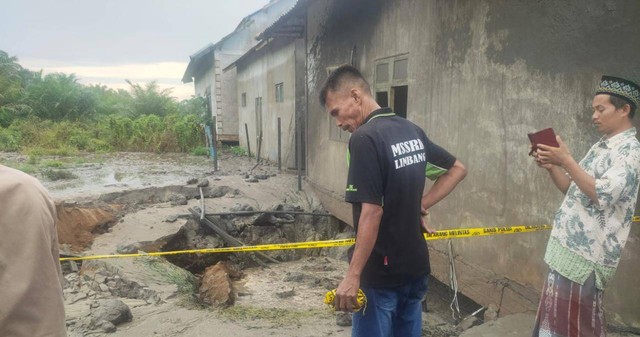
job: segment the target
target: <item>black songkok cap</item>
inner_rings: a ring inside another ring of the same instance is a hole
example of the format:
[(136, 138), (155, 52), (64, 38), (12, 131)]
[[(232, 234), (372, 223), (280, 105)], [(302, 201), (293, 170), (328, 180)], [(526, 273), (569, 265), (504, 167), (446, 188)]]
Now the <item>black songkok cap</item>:
[(633, 112), (640, 104), (640, 86), (637, 84), (631, 81), (616, 77), (606, 75), (602, 77), (595, 94), (609, 94), (624, 99), (630, 104)]

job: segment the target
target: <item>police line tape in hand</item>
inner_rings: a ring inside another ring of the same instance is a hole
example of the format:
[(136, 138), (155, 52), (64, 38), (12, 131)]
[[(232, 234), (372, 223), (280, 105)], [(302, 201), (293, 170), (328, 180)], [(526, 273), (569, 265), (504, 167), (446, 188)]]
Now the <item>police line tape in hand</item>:
[[(355, 307), (354, 305), (353, 312), (357, 312), (364, 308), (366, 311), (366, 306), (367, 300), (366, 296), (362, 290), (358, 288), (358, 293), (356, 299), (357, 303)], [(327, 292), (324, 299), (324, 303), (332, 310), (336, 310), (335, 305), (335, 300), (337, 288)]]

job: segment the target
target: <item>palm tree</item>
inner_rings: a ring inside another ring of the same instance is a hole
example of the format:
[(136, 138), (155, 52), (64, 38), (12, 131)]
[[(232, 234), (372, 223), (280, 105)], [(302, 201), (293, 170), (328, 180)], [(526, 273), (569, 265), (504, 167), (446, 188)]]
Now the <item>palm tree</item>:
[(145, 115), (153, 115), (164, 116), (174, 112), (177, 110), (177, 104), (171, 96), (171, 89), (163, 89), (161, 90), (156, 81), (151, 81), (143, 86), (139, 84), (134, 83), (127, 79), (126, 82), (131, 86), (131, 94), (133, 102), (133, 111), (134, 117)]
[(20, 102), (24, 94), (25, 89), (23, 79), (21, 75), (27, 70), (22, 68), (15, 56), (10, 56), (7, 52), (0, 50), (0, 127), (6, 127), (11, 123), (14, 117), (24, 111), (28, 110), (28, 106)]
[(0, 107), (1, 107), (9, 103), (16, 98), (15, 96), (22, 90), (22, 82), (20, 74), (23, 68), (17, 62), (18, 60), (15, 56), (11, 57), (4, 51), (0, 50)]

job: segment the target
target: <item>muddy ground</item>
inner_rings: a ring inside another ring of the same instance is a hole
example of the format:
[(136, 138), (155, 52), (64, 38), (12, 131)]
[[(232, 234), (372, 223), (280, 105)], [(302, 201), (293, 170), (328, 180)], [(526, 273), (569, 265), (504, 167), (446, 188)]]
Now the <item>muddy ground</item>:
[[(222, 153), (217, 172), (207, 158), (173, 154), (149, 154), (127, 153), (36, 158), (13, 154), (0, 153), (0, 162), (9, 166), (26, 168), (41, 180), (56, 200), (60, 221), (58, 230), (62, 253), (71, 256), (153, 252), (184, 249), (224, 247), (230, 245), (191, 215), (189, 208), (202, 207), (198, 185), (209, 183), (203, 190), (205, 213), (238, 212), (250, 210), (279, 210), (279, 214), (209, 216), (212, 222), (246, 244), (278, 243), (352, 237), (350, 228), (333, 217), (295, 214), (296, 212), (325, 213), (311, 189), (304, 183), (302, 192), (297, 190), (297, 178), (293, 172), (281, 171), (268, 162), (257, 166), (253, 159)], [(163, 257), (134, 257), (85, 261), (81, 263), (63, 263), (66, 282), (64, 292), (69, 336), (247, 336), (350, 336), (349, 317), (336, 315), (323, 304), (324, 293), (338, 285), (346, 269), (345, 248), (298, 251), (274, 251), (266, 254), (279, 263), (268, 263), (266, 258), (245, 253), (231, 254), (194, 254)], [(424, 315), (424, 336), (459, 336), (461, 332), (449, 309), (450, 293), (446, 285), (433, 280)], [(491, 335), (529, 336), (533, 318), (530, 314), (516, 319), (500, 318), (495, 327), (484, 325)], [(114, 304), (117, 299), (131, 312), (105, 323), (98, 312)], [(63, 172), (68, 179), (52, 180), (51, 170)], [(472, 302), (463, 309), (463, 317), (479, 307)], [(472, 327), (464, 336), (476, 336)], [(462, 324), (469, 326), (483, 322)]]

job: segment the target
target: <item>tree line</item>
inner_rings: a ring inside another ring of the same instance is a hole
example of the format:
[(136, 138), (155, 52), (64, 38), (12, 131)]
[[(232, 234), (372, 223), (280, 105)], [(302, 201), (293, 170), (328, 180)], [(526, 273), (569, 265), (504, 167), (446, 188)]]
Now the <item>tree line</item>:
[(15, 57), (0, 49), (0, 151), (27, 151), (56, 152), (63, 153), (81, 151), (93, 152), (100, 151), (188, 152), (204, 143), (202, 136), (202, 125), (205, 120), (205, 101), (199, 97), (178, 101), (171, 97), (171, 89), (161, 89), (155, 81), (143, 85), (127, 81), (131, 90), (115, 90), (102, 85), (82, 85), (74, 74), (54, 73), (43, 75), (43, 71), (31, 71), (21, 66)]

